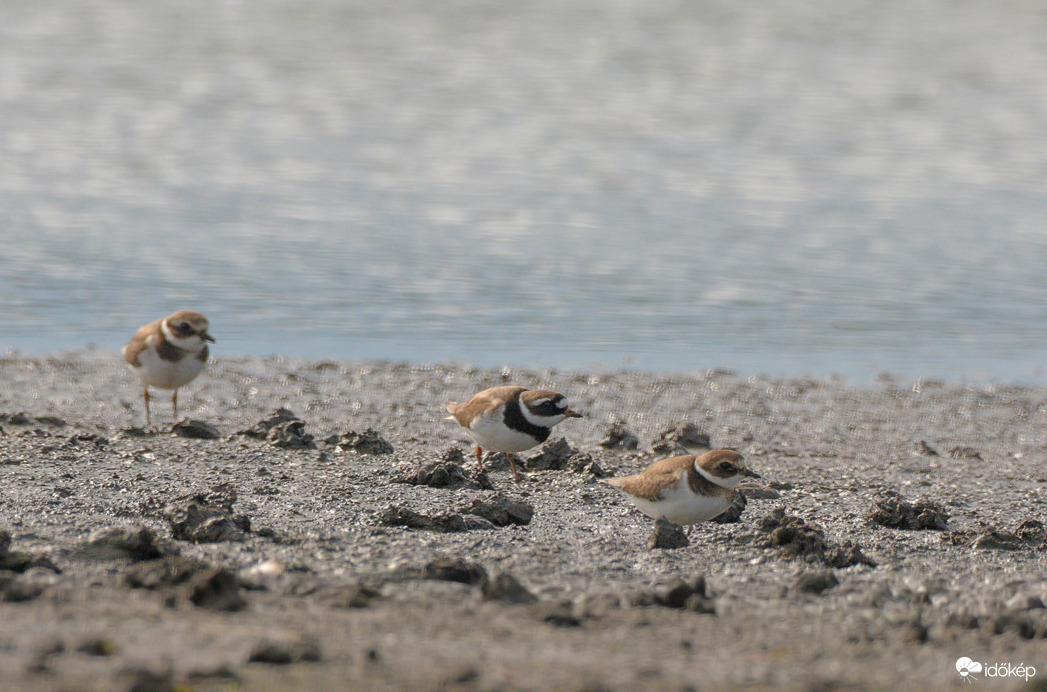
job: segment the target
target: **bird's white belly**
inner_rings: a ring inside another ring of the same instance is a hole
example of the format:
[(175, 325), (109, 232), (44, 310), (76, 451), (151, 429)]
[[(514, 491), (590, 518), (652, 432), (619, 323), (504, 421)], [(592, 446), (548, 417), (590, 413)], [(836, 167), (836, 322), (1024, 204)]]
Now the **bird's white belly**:
[(730, 504), (727, 495), (706, 496), (693, 494), (684, 475), (679, 485), (666, 491), (660, 501), (654, 502), (631, 496), (628, 497), (640, 511), (654, 519), (664, 519), (680, 525), (692, 524), (711, 519), (726, 511)]
[(539, 444), (532, 436), (513, 430), (505, 425), (504, 418), (504, 407), (498, 407), (488, 414), (475, 419), (467, 429), (479, 446), (490, 451), (516, 453), (531, 448)]
[(186, 356), (177, 361), (163, 360), (153, 349), (145, 349), (139, 356), (140, 367), (134, 368), (145, 384), (164, 389), (172, 389), (180, 387), (186, 384), (196, 377), (203, 369), (206, 363), (193, 355)]

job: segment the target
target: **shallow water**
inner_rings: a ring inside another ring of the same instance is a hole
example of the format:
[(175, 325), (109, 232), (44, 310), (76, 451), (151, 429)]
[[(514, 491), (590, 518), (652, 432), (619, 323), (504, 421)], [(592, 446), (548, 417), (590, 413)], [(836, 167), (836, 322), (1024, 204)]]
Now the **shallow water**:
[(708, 2), (385, 3), (313, 2), (5, 2), (0, 9), (0, 205), (0, 348), (42, 354), (92, 344), (115, 351), (139, 324), (182, 307), (207, 313), (219, 340), (214, 354), (268, 354), (664, 370), (722, 368), (773, 374), (833, 374), (864, 382), (879, 372), (961, 379), (1041, 381), (1047, 318), (1043, 276), (1047, 259), (1047, 15), (1036, 3), (873, 3), (783, 2), (770, 7)]

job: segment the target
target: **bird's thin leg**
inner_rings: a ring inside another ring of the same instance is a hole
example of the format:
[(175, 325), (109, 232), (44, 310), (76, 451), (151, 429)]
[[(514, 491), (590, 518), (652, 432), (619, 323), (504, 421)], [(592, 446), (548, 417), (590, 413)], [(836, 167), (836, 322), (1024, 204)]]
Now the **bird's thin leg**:
[(510, 452), (511, 453), (507, 453), (510, 463), (512, 472), (513, 472), (515, 480), (518, 483), (522, 481), (519, 475), (515, 466), (514, 459), (514, 454)]
[(144, 397), (145, 409), (147, 421), (147, 427), (151, 426), (151, 420), (149, 403), (150, 401), (150, 396), (148, 386), (144, 386)]
[(178, 390), (176, 387), (173, 392), (172, 401), (174, 420), (177, 421), (178, 419), (177, 398), (177, 394)]
[(477, 445), (475, 450), (478, 463), (478, 471), (481, 472), (483, 471), (482, 460), (482, 448)]

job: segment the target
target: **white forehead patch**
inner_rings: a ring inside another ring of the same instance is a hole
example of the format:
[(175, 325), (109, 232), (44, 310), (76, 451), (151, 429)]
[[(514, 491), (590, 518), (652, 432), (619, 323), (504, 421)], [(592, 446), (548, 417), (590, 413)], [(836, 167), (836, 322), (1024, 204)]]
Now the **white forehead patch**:
[(561, 399), (556, 402), (556, 407), (560, 409), (566, 409), (568, 406), (566, 399)]

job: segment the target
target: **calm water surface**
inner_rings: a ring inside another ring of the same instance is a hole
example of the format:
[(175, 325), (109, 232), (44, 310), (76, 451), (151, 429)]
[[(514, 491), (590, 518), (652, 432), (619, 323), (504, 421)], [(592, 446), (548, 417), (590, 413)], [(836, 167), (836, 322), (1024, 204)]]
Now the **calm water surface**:
[(745, 6), (730, 2), (607, 1), (394, 3), (269, 0), (249, 2), (7, 1), (0, 9), (0, 350), (48, 354), (90, 345), (116, 350), (138, 325), (181, 307), (203, 310), (219, 340), (214, 354), (258, 354), (663, 370), (730, 368), (745, 373), (841, 375), (862, 383), (882, 371), (915, 377), (1043, 382), (1047, 335), (1047, 14), (1038, 2), (790, 2)]

